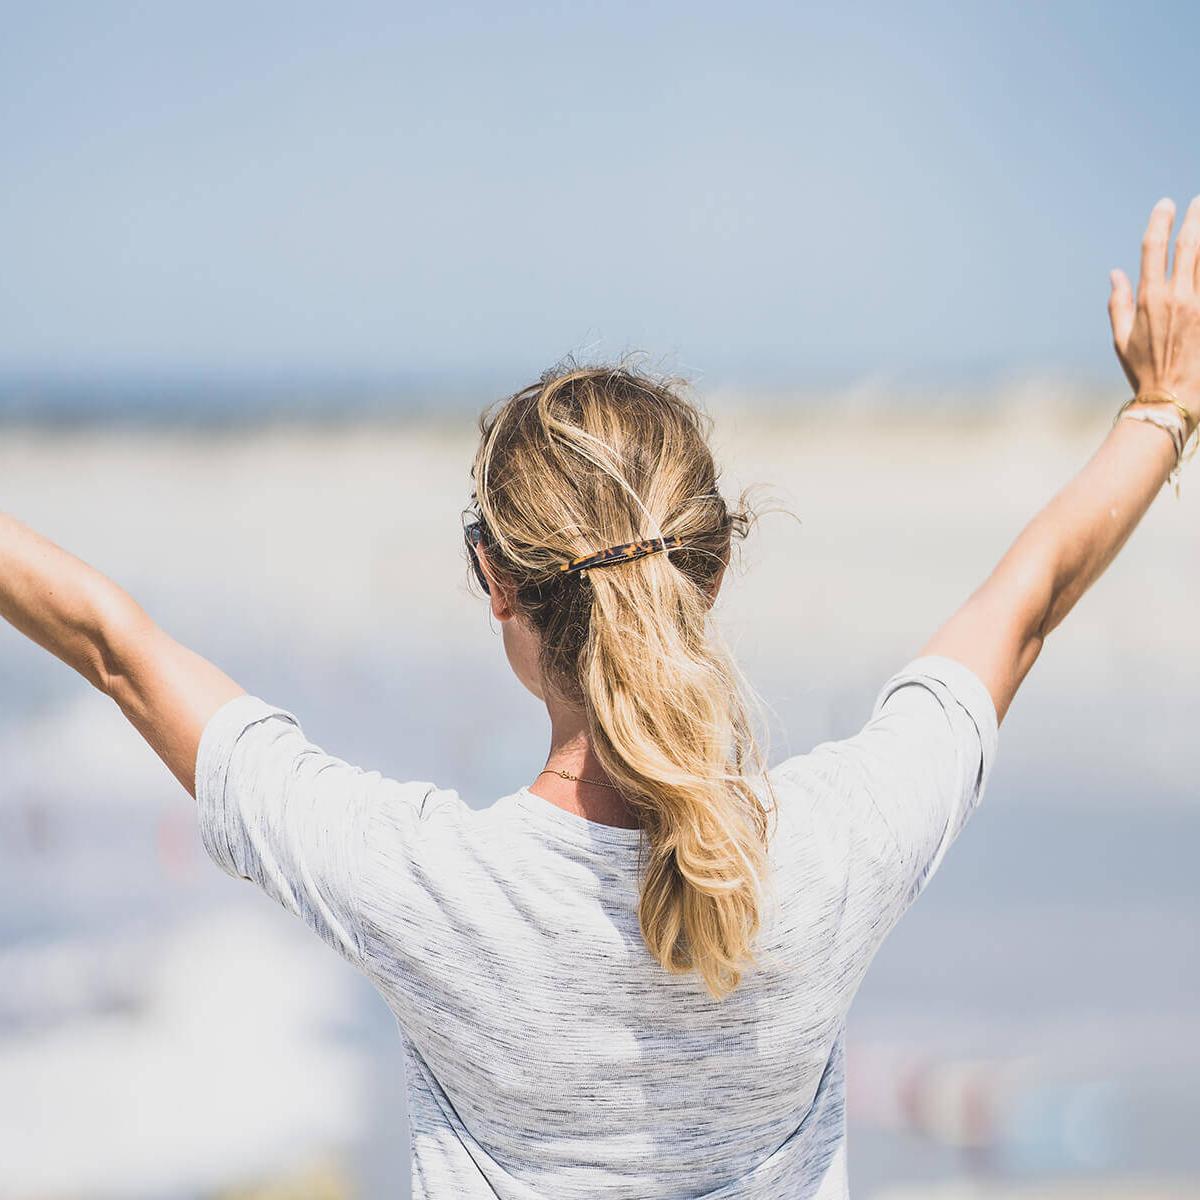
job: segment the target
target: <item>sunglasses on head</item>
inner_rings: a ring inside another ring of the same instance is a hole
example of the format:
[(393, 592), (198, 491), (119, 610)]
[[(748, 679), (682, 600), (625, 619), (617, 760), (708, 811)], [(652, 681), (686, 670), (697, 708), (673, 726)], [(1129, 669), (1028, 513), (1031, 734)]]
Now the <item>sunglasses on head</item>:
[(476, 519), (464, 525), (464, 535), (469, 557), (477, 579), (486, 594), (490, 595), (490, 588), (476, 552), (476, 547), (485, 541), (485, 533), (482, 519)]

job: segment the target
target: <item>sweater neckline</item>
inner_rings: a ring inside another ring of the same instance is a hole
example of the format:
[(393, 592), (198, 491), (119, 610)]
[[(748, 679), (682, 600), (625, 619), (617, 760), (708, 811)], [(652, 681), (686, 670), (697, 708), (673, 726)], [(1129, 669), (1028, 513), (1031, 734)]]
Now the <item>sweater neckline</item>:
[(641, 828), (626, 828), (592, 821), (584, 816), (570, 811), (531, 791), (528, 786), (522, 786), (515, 795), (516, 803), (539, 828), (580, 844), (635, 849), (639, 846), (642, 833)]

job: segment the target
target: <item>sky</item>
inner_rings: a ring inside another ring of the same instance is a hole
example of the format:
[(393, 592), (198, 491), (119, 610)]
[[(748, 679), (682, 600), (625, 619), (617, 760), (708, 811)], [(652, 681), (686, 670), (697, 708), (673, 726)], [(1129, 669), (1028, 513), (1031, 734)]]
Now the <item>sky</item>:
[(1200, 7), (1183, 3), (912, 4), (636, 3), (503, 4), (95, 3), (3, 4), (0, 87), (0, 371), (109, 373), (170, 371), (471, 373), (539, 370), (569, 353), (594, 358), (642, 350), (654, 364), (701, 378), (757, 380), (874, 374), (983, 373), (1035, 365), (1115, 375), (1106, 311), (1110, 267), (1136, 272), (1140, 235), (1154, 201), (1171, 194), (1181, 209), (1200, 186), (1197, 83)]

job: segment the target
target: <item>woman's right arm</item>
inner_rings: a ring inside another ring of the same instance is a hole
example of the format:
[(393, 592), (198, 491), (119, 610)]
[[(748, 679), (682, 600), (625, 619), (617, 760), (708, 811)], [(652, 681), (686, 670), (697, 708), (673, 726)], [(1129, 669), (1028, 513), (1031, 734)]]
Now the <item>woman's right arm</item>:
[(194, 795), (196, 759), (201, 735), (209, 720), (222, 705), (245, 690), (220, 669), (164, 632), (123, 588), (91, 566), (9, 514), (0, 511), (0, 618), (67, 664), (113, 700), (187, 790)]
[[(1175, 462), (1174, 445), (1165, 432), (1146, 421), (1118, 420), (1087, 464), (1027, 525), (985, 581), (923, 647), (920, 654), (947, 656), (968, 666), (987, 686), (1001, 722), (1016, 692), (1039, 655), (1045, 639), (1116, 556), (1162, 488)], [(1134, 390), (1167, 389), (1190, 411), (1192, 428), (1200, 421), (1200, 285), (1197, 249), (1200, 244), (1200, 195), (1192, 200), (1176, 241), (1173, 270), (1168, 272), (1168, 248), (1175, 210), (1171, 200), (1162, 200), (1153, 210), (1143, 239), (1139, 287), (1135, 298), (1126, 275), (1114, 270), (1109, 307), (1115, 349)]]

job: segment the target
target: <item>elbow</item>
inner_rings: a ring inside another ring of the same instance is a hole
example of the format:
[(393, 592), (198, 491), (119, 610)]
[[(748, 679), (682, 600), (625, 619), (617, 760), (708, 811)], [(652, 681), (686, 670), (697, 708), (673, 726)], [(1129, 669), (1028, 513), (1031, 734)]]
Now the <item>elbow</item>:
[(1064, 590), (1054, 592), (1048, 599), (1037, 622), (1035, 632), (1040, 644), (1046, 639), (1051, 631), (1059, 625), (1077, 601), (1079, 596)]
[(1057, 622), (1053, 618), (1053, 604), (1049, 600), (1046, 605), (1036, 610), (1032, 616), (1027, 626), (1027, 639), (1031, 642), (1036, 642), (1039, 648), (1044, 642), (1048, 634)]
[(129, 693), (136, 675), (136, 666), (156, 628), (153, 622), (141, 607), (126, 594), (122, 592), (115, 595), (108, 595), (96, 605), (94, 625), (90, 632), (89, 643), (90, 651), (81, 672), (96, 688), (110, 697), (124, 709), (130, 698)]
[(1038, 651), (1047, 634), (1062, 619), (1056, 612), (1060, 592), (1057, 561), (1050, 555), (1027, 554), (1011, 564), (1003, 583), (1001, 594), (1008, 597), (1007, 604), (1024, 639), (1037, 645)]
[(1039, 657), (1045, 641), (1045, 632), (1039, 631), (1028, 636), (1020, 650), (1017, 663), (1017, 677), (1019, 681), (1025, 678)]

